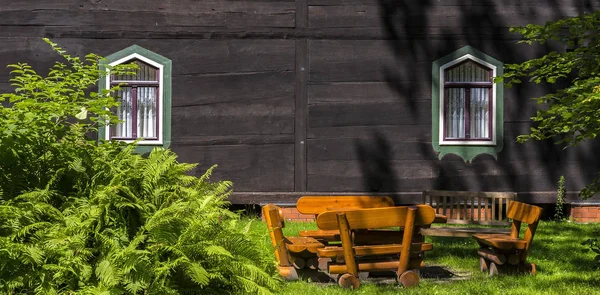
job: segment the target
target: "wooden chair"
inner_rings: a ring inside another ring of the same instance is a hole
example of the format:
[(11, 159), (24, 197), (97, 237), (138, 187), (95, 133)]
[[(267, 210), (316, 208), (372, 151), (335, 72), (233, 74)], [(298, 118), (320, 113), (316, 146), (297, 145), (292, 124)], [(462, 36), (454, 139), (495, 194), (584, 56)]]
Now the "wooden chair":
[[(511, 201), (508, 207), (507, 214), (508, 218), (512, 219), (512, 224), (510, 234), (477, 234), (473, 236), (480, 246), (478, 253), (480, 257), (480, 267), (481, 271), (488, 271), (491, 276), (498, 274), (500, 270), (525, 272), (535, 275), (536, 271), (535, 264), (526, 262), (527, 257), (542, 211), (540, 207), (515, 201)], [(522, 239), (519, 236), (521, 223), (526, 223), (528, 226)]]
[[(326, 211), (341, 211), (368, 208), (394, 207), (394, 202), (389, 196), (303, 196), (297, 201), (296, 206), (299, 213), (316, 216)], [(336, 241), (340, 242), (338, 230), (320, 230), (308, 230), (300, 231), (298, 235), (305, 237), (312, 237), (324, 243)]]
[[(339, 230), (342, 246), (317, 248), (317, 253), (320, 258), (330, 258), (334, 260), (328, 264), (328, 273), (333, 274), (343, 274), (338, 279), (338, 284), (343, 287), (359, 288), (360, 284), (358, 277), (358, 272), (367, 272), (395, 270), (400, 282), (406, 287), (417, 285), (419, 280), (419, 274), (415, 269), (422, 267), (422, 252), (432, 250), (432, 244), (426, 243), (413, 243), (413, 235), (415, 231), (415, 226), (419, 226), (431, 224), (436, 216), (434, 211), (428, 204), (408, 207), (396, 207), (365, 209), (335, 212), (324, 212), (317, 217), (317, 224), (319, 228), (326, 230)], [(389, 231), (390, 235), (402, 235), (401, 244), (355, 245), (353, 238), (353, 231), (367, 229), (388, 228), (390, 227), (404, 227), (404, 231)], [(389, 257), (395, 257), (392, 261)]]
[(266, 204), (262, 209), (269, 233), (272, 245), (275, 249), (275, 254), (278, 265), (278, 270), (281, 276), (289, 280), (298, 279), (298, 270), (309, 267), (316, 268), (318, 267), (317, 249), (325, 247), (324, 245), (312, 237), (285, 237), (282, 230), (285, 226), (283, 216), (281, 210), (278, 206), (271, 204)]

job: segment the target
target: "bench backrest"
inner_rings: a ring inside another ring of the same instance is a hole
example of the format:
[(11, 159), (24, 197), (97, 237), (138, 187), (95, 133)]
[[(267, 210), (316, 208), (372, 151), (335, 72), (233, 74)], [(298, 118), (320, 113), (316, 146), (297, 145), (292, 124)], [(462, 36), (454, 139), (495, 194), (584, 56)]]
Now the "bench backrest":
[(507, 219), (506, 211), (510, 201), (516, 200), (517, 193), (511, 192), (481, 192), (459, 191), (452, 191), (435, 190), (431, 191), (424, 191), (422, 202), (435, 208), (437, 214), (448, 216), (448, 223), (461, 224), (503, 225), (507, 226), (511, 224)]
[(291, 265), (284, 243), (285, 238), (283, 234), (284, 220), (282, 213), (281, 208), (273, 204), (268, 204), (262, 207), (263, 215), (265, 219), (273, 248), (275, 248), (275, 254), (276, 258), (280, 265), (285, 266)]
[[(360, 209), (348, 211), (344, 211), (350, 229), (371, 229), (403, 226), (405, 225), (409, 207), (403, 206), (397, 207), (376, 208), (364, 209)], [(425, 205), (416, 205), (417, 210), (415, 215), (414, 226), (431, 224), (435, 217), (435, 212), (432, 207)], [(323, 230), (338, 230), (338, 225), (337, 212), (333, 211), (328, 211), (318, 215), (317, 220), (317, 226)]]
[(394, 207), (394, 202), (389, 196), (303, 196), (297, 201), (296, 206), (299, 213), (304, 214), (312, 214), (317, 215), (326, 211), (337, 210), (346, 210), (366, 208)]
[(508, 218), (511, 218), (513, 220), (511, 230), (511, 238), (518, 238), (520, 230), (521, 223), (525, 223), (529, 225), (528, 226), (525, 232), (523, 239), (527, 244), (525, 253), (527, 252), (532, 242), (539, 220), (543, 211), (541, 207), (536, 206), (515, 201), (511, 201), (509, 205), (507, 212)]

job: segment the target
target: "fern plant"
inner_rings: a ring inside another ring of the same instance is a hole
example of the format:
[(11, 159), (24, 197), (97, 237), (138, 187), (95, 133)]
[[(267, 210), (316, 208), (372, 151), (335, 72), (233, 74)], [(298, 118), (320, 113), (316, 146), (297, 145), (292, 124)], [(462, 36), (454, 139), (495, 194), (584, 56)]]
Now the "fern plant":
[(108, 141), (99, 143), (85, 136), (95, 130), (104, 118), (112, 116), (103, 105), (114, 105), (110, 90), (99, 94), (88, 93), (88, 89), (102, 76), (97, 67), (98, 56), (90, 55), (85, 62), (68, 55), (56, 45), (48, 42), (68, 63), (55, 65), (47, 77), (41, 77), (25, 64), (14, 65), (15, 92), (1, 96), (10, 101), (11, 108), (0, 108), (0, 248), (0, 294), (271, 294), (279, 286), (271, 263), (248, 237), (246, 228), (238, 216), (227, 209), (227, 199), (232, 187), (231, 181), (210, 182), (213, 166), (200, 177), (191, 176), (190, 172), (197, 165), (180, 163), (173, 151), (156, 148), (146, 158), (134, 153), (135, 145)]

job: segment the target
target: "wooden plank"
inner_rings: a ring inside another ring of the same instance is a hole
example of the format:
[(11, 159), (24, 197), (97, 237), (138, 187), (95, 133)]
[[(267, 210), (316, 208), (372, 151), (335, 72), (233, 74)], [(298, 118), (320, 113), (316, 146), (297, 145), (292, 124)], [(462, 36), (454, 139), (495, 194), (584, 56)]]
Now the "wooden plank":
[(307, 0), (296, 0), (295, 23), (296, 28), (306, 28), (308, 25), (308, 5)]
[[(257, 73), (274, 72), (273, 74), (288, 72), (293, 73), (295, 64), (295, 44), (293, 40), (204, 40), (184, 39), (154, 40), (145, 38), (135, 40), (118, 38), (114, 39), (78, 39), (64, 38), (53, 40), (70, 53), (80, 56), (93, 52), (101, 55), (106, 56), (135, 44), (173, 60), (173, 76), (178, 77), (184, 75), (195, 76), (225, 74), (229, 79), (233, 75), (239, 75)], [(43, 50), (53, 62), (58, 57), (41, 39), (24, 39), (22, 42), (25, 49), (29, 47), (33, 50)], [(176, 100), (177, 89), (173, 91), (174, 99)]]
[(308, 112), (307, 105), (308, 97), (307, 90), (309, 66), (308, 45), (307, 40), (298, 40), (296, 43), (296, 62), (295, 99), (295, 105), (294, 109), (295, 123), (294, 127), (295, 139), (295, 191), (306, 191), (307, 185), (307, 138)]
[(172, 107), (172, 137), (175, 139), (180, 137), (195, 136), (249, 135), (290, 134), (294, 133), (294, 121), (293, 100), (291, 98), (276, 98), (252, 101), (252, 103), (244, 102), (219, 103), (207, 105)]
[(431, 101), (417, 101), (409, 108), (400, 102), (390, 103), (372, 103), (350, 104), (318, 104), (309, 106), (309, 128), (330, 127), (359, 126), (398, 125), (412, 125), (416, 127), (423, 126), (425, 120), (430, 120), (431, 116)]
[(311, 237), (287, 237), (285, 245), (288, 250), (293, 253), (299, 253), (307, 251), (307, 252), (316, 254), (318, 249), (324, 248), (324, 245), (315, 239)]
[(494, 197), (492, 197), (491, 200), (491, 218), (492, 221), (496, 221), (497, 220), (496, 215), (496, 200), (498, 200)]
[(297, 210), (302, 214), (319, 214), (326, 211), (341, 210), (347, 210), (365, 208), (392, 207), (394, 206), (394, 201), (387, 196), (304, 196), (298, 200), (296, 204)]
[(405, 101), (408, 103), (415, 100), (431, 100), (431, 90), (429, 86), (422, 83), (416, 83), (412, 81), (400, 80), (393, 83), (377, 81), (373, 82), (321, 82), (324, 84), (313, 84), (309, 85), (309, 104), (334, 103), (358, 104), (367, 102), (371, 103), (392, 103), (400, 101)]
[[(357, 229), (382, 228), (388, 227), (403, 226), (406, 221), (408, 207), (388, 207), (384, 208), (362, 209), (344, 212), (351, 229)], [(317, 226), (323, 230), (331, 230), (338, 229), (337, 212), (324, 212), (317, 217)], [(415, 220), (415, 225), (423, 225), (432, 223), (435, 217), (435, 213), (431, 207), (426, 205), (416, 205), (418, 208)]]
[(283, 242), (284, 238), (282, 229), (283, 225), (283, 220), (281, 220), (281, 216), (279, 214), (279, 207), (272, 204), (263, 207), (262, 210), (269, 233), (270, 238), (272, 247), (275, 248), (275, 255), (279, 265), (282, 266), (289, 266), (291, 265)]
[(330, 161), (308, 162), (308, 189), (311, 191), (371, 191), (390, 192), (399, 191), (421, 191), (433, 186), (436, 180), (435, 166), (429, 166), (429, 162), (411, 161), (396, 161), (382, 159), (378, 161), (370, 160), (358, 161), (354, 160), (350, 161)]
[(487, 221), (489, 220), (488, 217), (489, 219), (488, 214), (488, 205), (489, 199), (487, 198), (485, 198), (485, 220)]
[[(417, 9), (420, 7), (443, 6), (464, 6), (469, 7), (473, 6), (480, 7), (482, 6), (491, 9), (497, 6), (516, 6), (525, 8), (525, 7), (530, 6), (535, 7), (544, 5), (565, 6), (577, 6), (579, 2), (578, 0), (569, 0), (558, 3), (554, 1), (544, 0), (493, 0), (485, 1), (475, 0), (443, 0), (445, 1), (434, 2), (430, 2), (427, 4), (411, 6), (406, 4), (406, 9)], [(373, 5), (394, 6), (395, 1), (367, 0), (308, 0), (308, 4), (312, 6), (328, 6), (351, 5)]]
[(172, 81), (173, 92), (172, 107), (179, 107), (205, 105), (230, 102), (241, 102), (250, 103), (256, 100), (275, 98), (287, 98), (292, 99), (294, 88), (294, 73), (286, 71), (281, 72), (250, 72), (215, 74), (189, 75), (174, 75)]
[[(234, 190), (234, 191), (228, 200), (234, 204), (249, 204), (262, 205), (270, 203), (278, 204), (284, 206), (294, 206), (299, 199), (305, 195), (338, 196), (348, 195), (357, 196), (365, 195), (364, 192), (356, 192), (349, 191), (345, 192), (310, 191), (310, 192), (278, 191), (242, 191)], [(415, 192), (392, 192), (388, 194), (373, 192), (368, 193), (371, 196), (388, 196), (392, 198), (396, 205), (401, 205), (418, 204), (421, 197), (421, 192)]]
[[(399, 141), (393, 138), (386, 138), (371, 135), (371, 138), (360, 139), (356, 138), (346, 138), (308, 139), (308, 146), (309, 162), (314, 162), (338, 160), (343, 161), (362, 161), (377, 160), (384, 161), (406, 160), (406, 164), (414, 164), (410, 166), (431, 167), (435, 166), (434, 160), (428, 152), (423, 150), (423, 146), (428, 143), (410, 142)], [(428, 160), (432, 162), (420, 162), (420, 160)], [(417, 165), (422, 163), (424, 165)]]
[(338, 40), (326, 41), (314, 40), (309, 42), (311, 57), (311, 64), (310, 81), (329, 82), (374, 82), (387, 80), (386, 72), (394, 72), (400, 74), (407, 73), (408, 69), (406, 68), (409, 64), (414, 67), (410, 69), (412, 80), (418, 80), (420, 76), (424, 81), (426, 76), (430, 75), (430, 62), (409, 62), (397, 60), (387, 41), (336, 41)]
[[(368, 262), (364, 262), (358, 263), (358, 267), (359, 271), (364, 272), (376, 271), (389, 270), (397, 270), (399, 263), (399, 259), (394, 261), (384, 261)], [(330, 264), (328, 270), (328, 272), (332, 274), (342, 274), (348, 272), (346, 265), (338, 264)], [(409, 261), (408, 268), (411, 269), (417, 269), (423, 267), (423, 263), (422, 258), (414, 258)]]
[[(349, 274), (353, 275), (355, 278), (358, 277), (358, 267), (356, 263), (351, 235), (351, 228), (348, 221), (346, 214), (350, 212), (337, 212), (333, 214), (336, 218), (337, 227), (340, 232), (340, 239), (342, 244), (344, 261), (346, 265)], [(327, 229), (333, 229), (332, 227)]]
[(314, 127), (308, 128), (307, 139), (334, 139), (345, 138), (366, 139), (370, 139), (374, 138), (374, 134), (384, 138), (392, 138), (401, 142), (418, 142), (422, 143), (431, 141), (431, 126), (428, 124), (424, 124), (420, 125), (386, 125), (358, 126), (320, 127)]
[(475, 228), (453, 227), (447, 227), (433, 226), (429, 228), (421, 228), (420, 233), (425, 236), (455, 237), (471, 237), (475, 234), (506, 234), (510, 233), (510, 230), (505, 228)]
[(79, 0), (50, 0), (41, 2), (27, 1), (13, 2), (9, 0), (0, 0), (3, 10), (52, 10), (56, 9), (63, 10), (68, 10), (72, 9), (76, 10), (117, 11), (152, 11), (175, 12), (189, 12), (190, 8), (196, 11), (200, 11), (212, 9), (216, 6), (224, 7), (228, 5), (235, 6), (230, 9), (240, 8), (244, 5), (266, 5), (277, 2), (295, 2), (292, 0), (268, 0), (250, 1), (250, 3), (244, 3), (248, 1), (230, 0), (231, 1), (210, 0), (205, 0), (200, 3), (193, 0), (180, 0), (176, 2), (166, 2), (162, 0), (129, 1), (109, 0), (93, 1), (83, 2)]
[(276, 135), (278, 134), (260, 135), (251, 134), (249, 135), (233, 135), (211, 136), (182, 136), (172, 137), (172, 144), (179, 146), (206, 146), (229, 145), (254, 145), (277, 144), (294, 144), (294, 134), (284, 134)]
[[(294, 206), (298, 199), (303, 196), (308, 194), (313, 195), (364, 195), (365, 192), (347, 190), (343, 191), (341, 189), (337, 192), (333, 191), (315, 190), (306, 192), (280, 191), (251, 191), (235, 190), (228, 200), (233, 204), (264, 204), (271, 203), (280, 204), (288, 206)], [(395, 192), (369, 192), (369, 195), (381, 195), (390, 196), (394, 201), (396, 205), (407, 205), (420, 203), (422, 199), (422, 190), (415, 189), (411, 191)], [(527, 203), (548, 204), (554, 204), (556, 200), (556, 191), (549, 191), (539, 192), (519, 192), (519, 200)], [(599, 204), (592, 201), (585, 206), (595, 206)], [(578, 206), (580, 201), (573, 199), (573, 201), (568, 201)], [(431, 181), (430, 186), (435, 185)]]
[[(354, 251), (356, 256), (378, 255), (393, 254), (398, 254), (402, 249), (402, 244), (389, 244), (387, 245), (354, 246)], [(335, 258), (339, 256), (343, 251), (341, 247), (333, 247), (331, 246), (318, 250), (319, 257), (324, 257)], [(433, 250), (433, 244), (429, 243), (412, 243), (410, 249), (411, 252), (416, 253)]]
[(434, 196), (453, 196), (469, 198), (471, 197), (496, 198), (500, 198), (504, 197), (512, 199), (516, 199), (518, 193), (512, 192), (494, 192), (472, 191), (462, 191), (440, 190), (430, 190), (427, 194)]
[[(335, 6), (309, 6), (309, 22), (311, 27), (366, 27), (383, 26), (396, 19), (402, 19), (402, 29), (398, 29), (398, 33), (411, 32), (414, 28), (429, 27), (467, 27), (478, 26), (482, 28), (495, 28), (499, 27), (508, 28), (508, 24), (519, 26), (534, 23), (543, 23), (550, 20), (556, 20), (565, 16), (577, 16), (580, 12), (578, 6), (565, 6), (557, 7), (553, 4), (544, 6), (536, 5), (525, 11), (522, 6), (499, 6), (492, 9), (474, 6), (466, 12), (465, 7), (457, 5), (452, 6), (430, 5), (426, 8), (422, 5), (409, 6), (393, 5), (388, 6), (376, 5), (346, 5)], [(503, 20), (501, 22), (482, 22), (477, 18), (485, 16)]]
[[(481, 219), (482, 211), (484, 207), (482, 205), (482, 200), (481, 196), (476, 197), (478, 198), (477, 206), (478, 216), (478, 220), (480, 223)], [(486, 200), (485, 200), (486, 202), (488, 201)]]
[(168, 26), (172, 25), (181, 26), (252, 27), (293, 27), (295, 18), (295, 4), (291, 2), (205, 1), (201, 2), (193, 1), (159, 2), (139, 4), (134, 2), (126, 6), (116, 2), (108, 4), (102, 4), (76, 8), (68, 7), (49, 7), (40, 9), (36, 7), (5, 10), (1, 13), (0, 25), (41, 25), (54, 26), (77, 25), (96, 25), (100, 30), (103, 24), (108, 24), (117, 22), (121, 25), (138, 25), (142, 23), (151, 24), (155, 26)]
[[(198, 176), (213, 164), (219, 165), (213, 174), (212, 180), (231, 180), (234, 184), (236, 190), (249, 192), (254, 191), (278, 191), (282, 192), (294, 190), (293, 144), (254, 145), (208, 146), (183, 146), (172, 144), (171, 148), (179, 156), (178, 160), (182, 162), (202, 164), (192, 174)], [(253, 201), (251, 199), (247, 199), (248, 204)]]
[(535, 223), (541, 218), (542, 208), (540, 207), (520, 202), (512, 202), (509, 207), (507, 212), (508, 218), (514, 219), (529, 224)]
[(470, 220), (474, 220), (474, 218), (475, 214), (474, 216), (475, 209), (478, 205), (475, 204), (475, 199), (476, 198), (472, 197), (470, 199), (471, 202), (470, 203), (471, 215)]
[(383, 25), (382, 18), (382, 9), (386, 9), (378, 5), (377, 6), (367, 5), (342, 5), (338, 6), (308, 6), (309, 27), (339, 27), (343, 28), (350, 27), (378, 27)]
[[(485, 41), (502, 44), (496, 46), (505, 46), (514, 47), (516, 41), (520, 40), (516, 34), (510, 34), (507, 26), (506, 30), (495, 30), (483, 36), (476, 31), (465, 31), (465, 28), (454, 28), (452, 33), (448, 33), (448, 28), (442, 27), (428, 27), (420, 28), (411, 35), (392, 35), (383, 27), (324, 28), (264, 27), (230, 27), (188, 26), (181, 25), (177, 26), (150, 27), (143, 25), (131, 25), (125, 26), (112, 23), (103, 25), (100, 32), (97, 26), (84, 25), (47, 26), (39, 25), (31, 27), (43, 27), (46, 36), (51, 38), (110, 39), (211, 39), (219, 40), (228, 39), (298, 39), (309, 38), (313, 40), (391, 40), (409, 45), (411, 41), (416, 44), (423, 43), (442, 43), (450, 35), (458, 41), (455, 42), (463, 44), (475, 38), (481, 42)], [(484, 42), (477, 47), (485, 46), (481, 49), (490, 52)], [(492, 53), (497, 54), (499, 49), (492, 49)], [(525, 48), (525, 52), (533, 50)]]
[(481, 244), (482, 244), (499, 249), (506, 250), (521, 250), (526, 248), (527, 242), (515, 238), (511, 238), (510, 236), (503, 234), (477, 234), (472, 236)]
[(496, 253), (490, 249), (480, 248), (477, 252), (479, 256), (484, 258), (497, 264), (498, 265), (503, 265), (506, 261), (506, 257), (505, 255)]

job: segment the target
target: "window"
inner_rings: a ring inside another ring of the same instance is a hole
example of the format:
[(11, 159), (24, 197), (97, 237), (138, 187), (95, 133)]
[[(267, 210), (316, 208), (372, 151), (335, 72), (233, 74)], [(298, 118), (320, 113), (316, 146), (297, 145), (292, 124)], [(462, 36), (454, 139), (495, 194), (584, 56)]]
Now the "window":
[(432, 140), (434, 147), (440, 154), (440, 158), (447, 153), (457, 154), (467, 161), (472, 160), (477, 154), (486, 153), (496, 156), (502, 148), (503, 128), (503, 88), (502, 84), (493, 83), (493, 78), (502, 74), (503, 64), (489, 56), (468, 46), (466, 46), (434, 62), (432, 72), (433, 79), (432, 114), (433, 136)]
[(155, 53), (154, 53), (135, 45), (111, 55), (106, 58), (107, 64), (111, 66), (127, 63), (134, 63), (139, 67), (134, 75), (107, 75), (106, 79), (100, 83), (100, 89), (107, 89), (114, 86), (121, 85), (120, 90), (115, 93), (119, 106), (113, 109), (120, 122), (100, 130), (100, 138), (132, 142), (137, 139), (143, 139), (139, 142), (139, 146), (168, 146), (170, 142), (171, 92), (171, 61)]
[(461, 60), (456, 60), (442, 67), (441, 72), (443, 87), (442, 95), (440, 102), (442, 106), (440, 110), (442, 118), (442, 131), (441, 144), (465, 144), (469, 143), (480, 144), (493, 144), (493, 116), (493, 90), (494, 86), (492, 80), (494, 76), (494, 70), (474, 61), (471, 56), (466, 56)]

